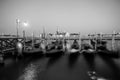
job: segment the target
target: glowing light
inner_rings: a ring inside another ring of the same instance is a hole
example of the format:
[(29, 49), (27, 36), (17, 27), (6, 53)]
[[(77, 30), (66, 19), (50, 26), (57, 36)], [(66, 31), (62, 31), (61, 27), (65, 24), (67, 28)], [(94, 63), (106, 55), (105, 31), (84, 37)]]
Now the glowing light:
[(15, 20), (17, 21), (15, 22), (20, 23), (20, 20), (18, 19)]
[(21, 43), (17, 43), (17, 46), (18, 48), (22, 48), (23, 47)]
[(39, 34), (40, 39), (42, 36), (42, 34)]
[(28, 22), (23, 22), (23, 25), (26, 27), (29, 25)]
[(37, 72), (37, 66), (36, 66), (32, 64), (29, 64), (31, 65), (27, 65), (29, 66), (25, 68), (24, 73), (22, 76), (20, 76), (18, 80), (36, 80)]
[(60, 37), (63, 37), (63, 35), (60, 35)]

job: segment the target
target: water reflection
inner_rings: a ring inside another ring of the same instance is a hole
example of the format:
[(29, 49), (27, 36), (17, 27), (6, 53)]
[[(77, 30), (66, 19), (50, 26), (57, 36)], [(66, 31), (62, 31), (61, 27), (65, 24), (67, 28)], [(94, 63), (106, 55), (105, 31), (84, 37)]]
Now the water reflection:
[(74, 54), (70, 54), (69, 57), (69, 63), (68, 63), (70, 68), (73, 68), (75, 64), (76, 63), (79, 56), (79, 53), (72, 53)]
[[(96, 64), (97, 68), (98, 72), (99, 70), (99, 74), (108, 78), (111, 78), (113, 80), (119, 80), (120, 77), (119, 76), (120, 73), (118, 68), (116, 64), (115, 63), (112, 58), (105, 56), (98, 56), (97, 60), (96, 58), (97, 62)], [(101, 64), (100, 63), (102, 64), (101, 67), (97, 67)], [(99, 60), (99, 65), (98, 63)]]
[(47, 68), (51, 68), (49, 67), (51, 66), (59, 60), (62, 56), (63, 55), (58, 55), (60, 56), (56, 56), (50, 57), (47, 65)]
[(84, 55), (85, 60), (87, 63), (88, 67), (90, 71), (95, 71), (95, 64), (94, 63), (95, 55), (90, 54), (88, 55)]
[(22, 76), (20, 76), (18, 80), (38, 80), (36, 79), (37, 75), (37, 66), (33, 65), (34, 64), (29, 64), (28, 67), (26, 67)]
[[(97, 80), (104, 80), (103, 78), (110, 80), (120, 80), (120, 75), (119, 77), (120, 71), (120, 59), (117, 59), (115, 60), (109, 57), (105, 56), (101, 56), (97, 54), (94, 56), (92, 55), (86, 56), (82, 54), (79, 55), (75, 54), (69, 54), (71, 55), (66, 55), (50, 57), (36, 58), (35, 59), (32, 57), (24, 59), (19, 61), (14, 64), (11, 64), (11, 66), (6, 66), (0, 69), (0, 80), (81, 80), (79, 79), (86, 80), (90, 80), (90, 77), (93, 78), (95, 78), (92, 71), (95, 71), (95, 77), (97, 74)], [(92, 77), (91, 77), (91, 73), (92, 73)]]

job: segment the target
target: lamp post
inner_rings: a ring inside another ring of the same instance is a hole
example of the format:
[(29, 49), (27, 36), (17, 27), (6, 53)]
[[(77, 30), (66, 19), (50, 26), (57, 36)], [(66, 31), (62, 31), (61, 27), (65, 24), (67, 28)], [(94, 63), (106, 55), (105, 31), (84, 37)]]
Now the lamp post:
[(81, 35), (79, 31), (79, 50), (81, 50)]
[[(27, 27), (28, 26), (28, 22), (26, 21), (22, 22), (22, 21), (19, 20), (21, 19), (16, 19), (16, 24), (17, 36), (17, 41), (18, 43), (19, 32), (19, 28), (22, 23), (22, 26)], [(24, 46), (24, 50), (25, 48), (25, 29), (23, 29), (23, 33), (24, 43), (23, 42)]]
[[(24, 21), (23, 24), (24, 27), (28, 27), (28, 22), (26, 21)], [(23, 38), (25, 38), (25, 29), (23, 29)]]
[(18, 19), (16, 19), (16, 24), (17, 36), (17, 45), (16, 46), (18, 54), (16, 55), (21, 56), (22, 56), (22, 52), (24, 48), (25, 50), (25, 31), (23, 29), (23, 33), (24, 37), (23, 35), (24, 38), (24, 42), (22, 47), (22, 43), (18, 42), (19, 32), (19, 28), (22, 23), (24, 26), (28, 26), (28, 23), (26, 22), (22, 22)]
[(112, 51), (116, 50), (115, 49), (115, 39), (116, 33), (117, 32), (113, 31), (112, 38)]
[(20, 24), (20, 20), (18, 19), (16, 19), (16, 26), (17, 34), (16, 33), (17, 37), (18, 40), (19, 33), (18, 29), (20, 25), (18, 24)]
[[(16, 19), (16, 26), (17, 36), (18, 39), (19, 35), (19, 28), (21, 23), (24, 27), (26, 27), (28, 26), (28, 22), (26, 21), (22, 22), (22, 21), (19, 20), (21, 19)], [(26, 30), (22, 31), (25, 32), (25, 31)]]
[(32, 49), (34, 49), (34, 33), (32, 33)]
[[(24, 49), (25, 51), (25, 47), (26, 35), (25, 29), (23, 29), (23, 35), (24, 41), (23, 46), (24, 44)], [(23, 24), (24, 27), (28, 27), (28, 22), (24, 21)]]

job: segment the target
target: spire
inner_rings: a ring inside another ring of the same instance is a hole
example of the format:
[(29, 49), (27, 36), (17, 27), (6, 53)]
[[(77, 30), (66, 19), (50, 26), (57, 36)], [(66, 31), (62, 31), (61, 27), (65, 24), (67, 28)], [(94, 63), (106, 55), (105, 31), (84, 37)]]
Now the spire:
[(41, 37), (45, 38), (45, 27), (43, 25), (43, 36)]
[(57, 29), (56, 34), (59, 34), (59, 27), (57, 25)]

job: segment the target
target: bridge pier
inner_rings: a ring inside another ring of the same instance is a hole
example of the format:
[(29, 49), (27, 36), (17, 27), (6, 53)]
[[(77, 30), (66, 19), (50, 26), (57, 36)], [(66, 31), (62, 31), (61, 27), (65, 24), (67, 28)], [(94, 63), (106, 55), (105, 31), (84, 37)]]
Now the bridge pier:
[(4, 56), (2, 52), (0, 55), (0, 65), (3, 65), (4, 63), (4, 57), (2, 56)]

